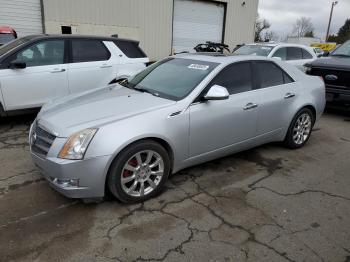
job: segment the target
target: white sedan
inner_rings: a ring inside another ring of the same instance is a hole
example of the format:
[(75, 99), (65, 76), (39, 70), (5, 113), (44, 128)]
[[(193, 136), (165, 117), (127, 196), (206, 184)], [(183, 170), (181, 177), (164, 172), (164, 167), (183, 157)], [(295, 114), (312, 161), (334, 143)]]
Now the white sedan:
[(233, 54), (238, 55), (251, 55), (264, 56), (269, 58), (273, 58), (285, 61), (303, 70), (304, 64), (311, 62), (317, 59), (317, 55), (311, 47), (306, 46), (297, 44), (277, 43), (256, 43), (252, 44), (247, 44), (242, 46), (233, 52)]

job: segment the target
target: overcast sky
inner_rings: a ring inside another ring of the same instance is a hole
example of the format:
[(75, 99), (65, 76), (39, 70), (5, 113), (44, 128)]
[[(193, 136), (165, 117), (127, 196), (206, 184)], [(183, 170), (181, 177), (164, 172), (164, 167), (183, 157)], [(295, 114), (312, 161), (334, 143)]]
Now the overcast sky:
[[(271, 31), (275, 31), (280, 37), (284, 38), (292, 32), (293, 26), (297, 18), (304, 16), (305, 17), (310, 17), (315, 28), (314, 32), (317, 37), (325, 38), (332, 0), (259, 0), (259, 16), (268, 20), (272, 25), (270, 29)], [(344, 24), (346, 18), (350, 18), (350, 0), (339, 0), (337, 5), (335, 6), (333, 16), (330, 33), (337, 33), (338, 29)]]

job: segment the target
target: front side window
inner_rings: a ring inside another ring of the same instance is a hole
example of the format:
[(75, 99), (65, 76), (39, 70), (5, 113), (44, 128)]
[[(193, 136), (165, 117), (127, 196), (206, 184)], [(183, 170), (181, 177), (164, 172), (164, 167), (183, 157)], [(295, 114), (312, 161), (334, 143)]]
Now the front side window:
[(233, 52), (234, 55), (249, 55), (266, 56), (264, 57), (268, 56), (274, 47), (273, 46), (261, 45), (244, 45), (242, 46)]
[(14, 55), (14, 58), (11, 59), (11, 62), (25, 63), (27, 67), (40, 66), (48, 65), (63, 64), (64, 62), (64, 56), (65, 44), (64, 40), (50, 40), (46, 41), (40, 42), (30, 46), (30, 47), (26, 48)]
[(273, 57), (278, 57), (282, 59), (282, 60), (286, 60), (287, 58), (287, 49), (285, 48), (279, 48), (273, 55)]
[(292, 47), (288, 47), (287, 50), (287, 60), (301, 60), (302, 58), (302, 49), (300, 48)]
[(251, 66), (252, 65), (248, 62), (239, 63), (233, 64), (223, 69), (211, 82), (208, 86), (219, 85), (225, 87), (228, 91), (230, 95), (244, 92), (249, 91), (253, 89)]
[(158, 96), (177, 101), (185, 97), (194, 90), (197, 85), (215, 68), (218, 66), (218, 63), (196, 60), (177, 58), (169, 58), (151, 65), (128, 81), (121, 82), (121, 84), (127, 87), (150, 92)]
[(275, 64), (271, 62), (256, 62), (254, 66), (255, 66), (255, 70), (258, 76), (259, 82), (259, 88), (264, 88), (281, 85), (293, 82), (293, 79), (288, 75), (279, 67)]
[(88, 39), (73, 39), (72, 42), (72, 57), (73, 63), (89, 62), (100, 61), (104, 61), (109, 60), (110, 56), (111, 56), (110, 53), (102, 42), (102, 41), (98, 40)]
[(287, 60), (287, 48), (283, 47), (281, 48), (280, 48), (271, 56), (274, 57), (278, 57), (282, 59), (283, 60)]

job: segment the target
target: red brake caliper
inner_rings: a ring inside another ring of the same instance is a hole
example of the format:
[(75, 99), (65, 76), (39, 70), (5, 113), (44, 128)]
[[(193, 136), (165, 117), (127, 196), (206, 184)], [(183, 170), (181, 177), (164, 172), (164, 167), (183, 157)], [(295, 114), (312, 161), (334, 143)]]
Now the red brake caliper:
[[(132, 159), (127, 163), (131, 166), (136, 167), (137, 165), (137, 161), (134, 157), (133, 159)], [(132, 175), (132, 171), (131, 171), (124, 169), (123, 173), (123, 177), (127, 177)]]

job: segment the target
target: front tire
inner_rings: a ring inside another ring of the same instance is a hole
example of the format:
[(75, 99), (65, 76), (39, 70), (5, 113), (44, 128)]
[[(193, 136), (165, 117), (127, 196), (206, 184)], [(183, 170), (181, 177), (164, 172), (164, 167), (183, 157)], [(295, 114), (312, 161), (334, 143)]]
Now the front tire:
[(311, 135), (313, 126), (315, 122), (314, 116), (311, 110), (307, 108), (303, 108), (296, 114), (291, 123), (284, 141), (285, 146), (292, 149), (295, 149), (303, 147), (307, 142), (309, 139)]
[(127, 203), (143, 202), (155, 196), (160, 193), (170, 173), (170, 160), (167, 151), (159, 144), (151, 140), (143, 140), (135, 143), (129, 146), (120, 153), (113, 162), (109, 171), (108, 178), (108, 187), (111, 193), (122, 202)]

